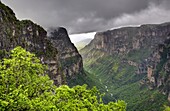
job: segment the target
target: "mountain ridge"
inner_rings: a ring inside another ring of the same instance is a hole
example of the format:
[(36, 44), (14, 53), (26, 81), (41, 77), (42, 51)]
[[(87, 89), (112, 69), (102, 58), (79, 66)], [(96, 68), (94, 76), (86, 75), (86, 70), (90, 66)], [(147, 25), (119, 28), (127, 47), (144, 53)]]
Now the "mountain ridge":
[[(168, 22), (166, 23), (153, 25), (146, 24), (139, 27), (125, 27), (117, 29), (105, 31), (106, 32), (97, 32), (93, 40), (86, 46), (80, 52), (83, 58), (84, 66), (85, 70), (89, 71), (89, 74), (86, 76), (92, 77), (97, 79), (95, 82), (106, 95), (105, 99), (107, 102), (110, 98), (117, 99), (121, 99), (125, 100), (128, 104), (128, 110), (148, 110), (161, 111), (161, 107), (163, 107), (164, 103), (168, 104), (169, 96), (169, 70), (169, 59), (166, 55), (170, 52), (169, 45), (165, 44), (169, 41), (170, 27), (170, 23)], [(152, 64), (156, 65), (155, 69), (150, 69)], [(159, 46), (164, 46), (160, 50)], [(101, 81), (99, 85), (97, 81)], [(161, 81), (158, 85), (157, 81)], [(132, 104), (135, 102), (136, 99), (136, 104)], [(139, 99), (143, 97), (143, 100)], [(156, 105), (153, 104), (160, 104)]]
[[(54, 80), (54, 84), (58, 85), (65, 84), (67, 83), (69, 79), (74, 78), (74, 76), (80, 74), (84, 73), (83, 70), (82, 60), (81, 56), (78, 52), (77, 50), (71, 42), (67, 33), (66, 29), (62, 28), (59, 28), (56, 32), (55, 30), (53, 35), (55, 38), (55, 40), (50, 37), (47, 37), (47, 33), (46, 30), (41, 27), (41, 26), (34, 23), (30, 20), (24, 20), (20, 21), (15, 17), (15, 13), (7, 6), (0, 2), (0, 54), (1, 52), (0, 58), (2, 58), (8, 56), (6, 52), (7, 52), (17, 46), (21, 46), (27, 50), (35, 54), (40, 59), (42, 63), (47, 65), (48, 66), (48, 70), (47, 72), (52, 80)], [(62, 53), (59, 49), (63, 48)], [(60, 47), (61, 42), (62, 43), (63, 43), (62, 47)], [(69, 44), (70, 47), (66, 47), (68, 46), (65, 44)], [(52, 43), (54, 42), (58, 44), (57, 45)], [(75, 54), (71, 54), (71, 52), (73, 53)], [(67, 71), (65, 70), (63, 69), (67, 69)], [(63, 59), (60, 58), (63, 57)]]

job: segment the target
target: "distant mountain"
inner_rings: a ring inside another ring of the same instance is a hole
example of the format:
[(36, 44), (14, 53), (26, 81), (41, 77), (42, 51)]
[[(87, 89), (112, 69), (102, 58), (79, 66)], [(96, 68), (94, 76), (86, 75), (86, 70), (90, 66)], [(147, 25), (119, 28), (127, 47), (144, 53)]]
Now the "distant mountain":
[(83, 56), (84, 69), (89, 72), (87, 75), (95, 84), (99, 89), (107, 95), (104, 98), (106, 102), (119, 99), (127, 101), (127, 111), (162, 111), (163, 104), (168, 104), (168, 99), (170, 103), (170, 23), (165, 23), (163, 24), (142, 25), (139, 27), (126, 27), (97, 33), (92, 41), (79, 52)]
[(80, 50), (86, 46), (88, 44), (89, 44), (92, 39), (93, 38), (88, 38), (83, 40), (82, 40), (76, 43), (75, 42), (75, 46), (76, 46), (78, 50)]

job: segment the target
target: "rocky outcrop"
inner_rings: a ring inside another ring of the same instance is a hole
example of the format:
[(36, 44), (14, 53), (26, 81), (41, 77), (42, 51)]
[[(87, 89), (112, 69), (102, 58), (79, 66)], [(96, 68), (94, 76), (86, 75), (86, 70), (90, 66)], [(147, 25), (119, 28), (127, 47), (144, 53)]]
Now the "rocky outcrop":
[(150, 55), (147, 60), (148, 60), (148, 63), (146, 65), (148, 70), (147, 74), (149, 85), (154, 88), (155, 87), (156, 87), (160, 88), (163, 93), (168, 95), (170, 91), (169, 86), (170, 88), (170, 60), (169, 56), (170, 52), (170, 39), (166, 39), (168, 40), (165, 40), (164, 44), (158, 45), (158, 46), (155, 51), (153, 51), (152, 55), (151, 53), (151, 57)]
[(82, 56), (87, 62), (91, 60), (87, 58), (94, 58), (91, 52), (99, 51), (116, 58), (117, 56), (120, 59), (122, 64), (127, 64), (136, 68), (136, 71), (133, 73), (140, 74), (137, 76), (144, 75), (148, 78), (144, 81), (141, 81), (142, 84), (147, 84), (151, 88), (149, 89), (159, 88), (162, 93), (167, 95), (169, 98), (170, 88), (170, 71), (169, 73), (170, 65), (170, 23), (162, 23), (164, 24), (150, 25), (142, 25), (139, 27), (128, 27), (105, 31), (107, 32), (100, 32), (96, 33), (95, 38), (83, 49), (79, 52), (83, 55)]
[(69, 38), (66, 32), (66, 29), (60, 28), (59, 29), (57, 33), (58, 35), (53, 34), (55, 38), (53, 38), (53, 36), (49, 38), (47, 36), (47, 32), (40, 26), (34, 23), (29, 20), (25, 20), (21, 21), (17, 20), (14, 13), (11, 9), (0, 2), (0, 55), (1, 53), (0, 58), (2, 58), (8, 54), (6, 52), (12, 49), (17, 46), (21, 46), (27, 50), (31, 52), (36, 54), (40, 59), (42, 63), (47, 65), (48, 67), (48, 73), (50, 77), (54, 82), (57, 85), (64, 84), (67, 82), (68, 74), (70, 79), (71, 78), (77, 74), (81, 74), (83, 66), (82, 65), (82, 60), (76, 49), (69, 39)]
[[(151, 74), (153, 69), (154, 68), (155, 68), (154, 62), (155, 63), (161, 62), (160, 61), (161, 56), (160, 56), (159, 52), (160, 51), (164, 50), (163, 49), (160, 44), (164, 44), (165, 40), (169, 39), (170, 31), (170, 23), (162, 23), (164, 24), (160, 24), (154, 25), (155, 24), (146, 25), (142, 25), (139, 27), (126, 27), (118, 29), (110, 30), (109, 30), (105, 32), (100, 32), (96, 33), (95, 37), (91, 42), (90, 44), (80, 51), (81, 52), (84, 59), (89, 58), (91, 58), (91, 53), (83, 53), (86, 52), (90, 52), (90, 50), (99, 50), (110, 55), (114, 55), (121, 56), (123, 62), (136, 67), (137, 67), (137, 69), (136, 73), (138, 74)], [(148, 62), (151, 61), (155, 61), (151, 63)], [(134, 55), (139, 57), (133, 57)], [(153, 64), (149, 66), (148, 65), (148, 64)], [(148, 75), (149, 79), (151, 77)], [(158, 51), (158, 47), (159, 51)]]
[(170, 63), (169, 55), (170, 51), (170, 46), (169, 48), (170, 43), (170, 39), (166, 39), (168, 40), (165, 40), (164, 44), (159, 44), (158, 46), (148, 58), (147, 61), (148, 59), (148, 61), (146, 65), (148, 70), (147, 72), (147, 76), (150, 83), (154, 83), (151, 85), (158, 87), (163, 86), (161, 85), (166, 86), (164, 83), (167, 83), (164, 81), (167, 81), (169, 77), (170, 67), (169, 65)]
[[(155, 25), (142, 25), (139, 27), (127, 27), (118, 29), (110, 30), (109, 30), (105, 32), (100, 32), (96, 33), (94, 40), (87, 46), (86, 47), (91, 50), (92, 49), (97, 49), (102, 50), (110, 54), (117, 54), (122, 55), (127, 54), (132, 51), (142, 49), (148, 48), (153, 49), (159, 44), (163, 43), (169, 33), (170, 27), (170, 23), (163, 23), (165, 24)], [(86, 49), (85, 47), (84, 49)]]
[(70, 40), (66, 29), (62, 27), (60, 27), (55, 29), (54, 29), (50, 31), (50, 33), (49, 38), (48, 38), (56, 49), (57, 49), (58, 53), (58, 60), (61, 66), (61, 72), (63, 72), (64, 76), (68, 78), (67, 79), (74, 77), (81, 72), (82, 74), (83, 70), (83, 69), (82, 65), (83, 67), (82, 58), (80, 54), (79, 54), (76, 48), (73, 43), (72, 44)]
[(169, 101), (170, 87), (170, 57), (169, 59), (170, 51), (170, 37), (168, 36), (166, 37), (169, 38), (165, 40), (163, 44), (158, 44), (155, 48), (147, 58), (144, 62), (143, 62), (137, 67), (138, 69), (138, 74), (145, 74), (147, 75), (147, 79), (141, 82), (142, 84), (144, 83), (148, 85), (150, 89), (159, 88), (159, 89), (163, 94), (167, 95)]

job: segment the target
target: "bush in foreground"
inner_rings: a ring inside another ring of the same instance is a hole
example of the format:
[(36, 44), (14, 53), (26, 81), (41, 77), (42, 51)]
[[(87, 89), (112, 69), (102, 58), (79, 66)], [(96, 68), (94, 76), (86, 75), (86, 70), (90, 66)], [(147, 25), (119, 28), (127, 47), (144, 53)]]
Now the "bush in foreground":
[(125, 111), (126, 107), (126, 105), (124, 101), (111, 102), (107, 104), (104, 104), (102, 100), (102, 96), (96, 88), (89, 89), (88, 90), (86, 85), (80, 86), (76, 86), (72, 88), (68, 87), (67, 85), (63, 85), (57, 88), (54, 84), (53, 86), (53, 81), (45, 74), (46, 66), (45, 66), (41, 64), (39, 59), (34, 55), (20, 47), (16, 47), (15, 49), (11, 50), (10, 55), (11, 56), (0, 61), (0, 109), (1, 111), (5, 111), (10, 110), (8, 111), (17, 110), (39, 110), (43, 111), (47, 110), (60, 111), (80, 111), (78, 110), (85, 111)]

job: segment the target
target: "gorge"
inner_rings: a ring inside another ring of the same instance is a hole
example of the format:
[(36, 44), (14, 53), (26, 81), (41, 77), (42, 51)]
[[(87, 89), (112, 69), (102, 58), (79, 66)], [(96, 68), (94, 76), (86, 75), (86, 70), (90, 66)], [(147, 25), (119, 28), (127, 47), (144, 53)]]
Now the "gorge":
[(83, 58), (85, 70), (89, 71), (88, 76), (94, 78), (96, 86), (98, 86), (102, 91), (106, 93), (106, 101), (112, 98), (116, 99), (122, 99), (126, 101), (128, 105), (128, 110), (135, 110), (140, 111), (147, 110), (153, 110), (155, 111), (160, 110), (161, 104), (163, 105), (165, 101), (169, 100), (169, 95), (170, 91), (169, 89), (170, 85), (169, 58), (170, 49), (169, 45), (170, 37), (170, 23), (165, 23), (161, 24), (150, 24), (142, 25), (139, 27), (127, 27), (101, 32), (96, 33), (95, 38), (87, 46), (83, 48), (80, 52)]
[(146, 24), (139, 27), (125, 27), (101, 32), (97, 32), (93, 40), (86, 46), (78, 52), (77, 48), (71, 42), (66, 29), (62, 27), (59, 27), (49, 31), (49, 35), (47, 35), (47, 31), (42, 27), (29, 20), (19, 20), (15, 17), (15, 13), (7, 6), (0, 2), (0, 59), (8, 56), (7, 52), (17, 46), (21, 46), (27, 50), (35, 54), (41, 61), (41, 63), (48, 66), (47, 72), (51, 80), (53, 80), (55, 85), (69, 84), (70, 86), (87, 84), (90, 87), (96, 86), (101, 92), (106, 94), (103, 98), (106, 103), (110, 101), (124, 100), (127, 104), (127, 111), (162, 111), (164, 105), (169, 105), (170, 101), (170, 24), (169, 22), (161, 24)]

